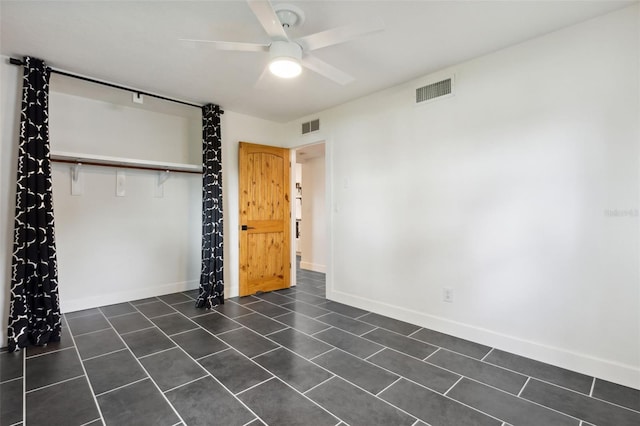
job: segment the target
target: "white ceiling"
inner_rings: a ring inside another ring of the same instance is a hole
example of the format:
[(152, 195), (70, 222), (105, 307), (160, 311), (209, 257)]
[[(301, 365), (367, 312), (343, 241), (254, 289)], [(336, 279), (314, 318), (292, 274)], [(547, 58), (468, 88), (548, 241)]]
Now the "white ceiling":
[(282, 80), (269, 76), (256, 87), (256, 83), (267, 62), (267, 54), (238, 52), (216, 51), (208, 45), (194, 45), (177, 39), (188, 38), (267, 43), (269, 39), (245, 1), (10, 1), (2, 0), (0, 4), (0, 53), (14, 57), (30, 55), (44, 59), (50, 66), (140, 89), (201, 104), (211, 102), (233, 111), (280, 122), (289, 121), (488, 53), (631, 4), (637, 1), (595, 0), (492, 1), (486, 0), (452, 1), (285, 1), (302, 8), (306, 15), (306, 23), (289, 35), (297, 37), (350, 23), (383, 19), (385, 31), (339, 45), (314, 51), (316, 56), (355, 77), (356, 81), (346, 86), (340, 86), (307, 70), (296, 80)]

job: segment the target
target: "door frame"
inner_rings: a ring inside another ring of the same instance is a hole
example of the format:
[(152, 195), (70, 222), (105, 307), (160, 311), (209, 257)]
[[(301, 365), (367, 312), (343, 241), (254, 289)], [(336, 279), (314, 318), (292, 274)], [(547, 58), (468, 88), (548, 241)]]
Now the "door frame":
[[(335, 209), (333, 208), (332, 165), (332, 145), (329, 137), (324, 137), (320, 134), (315, 134), (308, 137), (304, 137), (302, 143), (290, 146), (290, 154), (292, 165), (296, 163), (297, 159), (297, 150), (312, 145), (324, 144), (325, 148), (324, 162), (325, 170), (325, 223), (327, 235), (326, 254), (326, 296), (329, 300), (334, 292), (333, 279), (333, 213), (338, 213), (337, 204)], [(291, 215), (292, 219), (291, 224), (290, 241), (291, 258), (296, 260), (295, 233), (295, 203), (291, 203)], [(290, 276), (292, 287), (297, 285), (297, 272), (293, 261)], [(296, 178), (295, 173), (290, 173), (290, 193), (295, 195), (295, 190)]]

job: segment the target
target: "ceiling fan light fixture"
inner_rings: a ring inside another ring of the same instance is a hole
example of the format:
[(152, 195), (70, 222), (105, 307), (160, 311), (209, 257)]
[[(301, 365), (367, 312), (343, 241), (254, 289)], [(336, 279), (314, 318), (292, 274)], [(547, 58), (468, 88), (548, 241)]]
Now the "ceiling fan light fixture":
[(301, 74), (302, 68), (300, 62), (302, 55), (302, 49), (298, 44), (287, 41), (274, 41), (270, 47), (270, 58), (269, 69), (271, 73), (280, 78), (293, 78), (298, 76)]
[(271, 61), (269, 65), (270, 72), (276, 76), (282, 78), (294, 78), (300, 75), (302, 70), (300, 63), (296, 60), (292, 58), (278, 58)]

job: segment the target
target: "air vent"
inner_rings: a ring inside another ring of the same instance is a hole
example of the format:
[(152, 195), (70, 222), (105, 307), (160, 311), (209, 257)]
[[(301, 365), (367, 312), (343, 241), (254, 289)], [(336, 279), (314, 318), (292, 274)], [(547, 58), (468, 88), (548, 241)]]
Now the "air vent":
[(444, 96), (452, 94), (452, 77), (444, 80), (421, 87), (416, 90), (416, 103), (420, 103), (432, 100)]
[(302, 134), (312, 133), (310, 132), (318, 131), (320, 126), (319, 122), (319, 118), (308, 122), (302, 123)]

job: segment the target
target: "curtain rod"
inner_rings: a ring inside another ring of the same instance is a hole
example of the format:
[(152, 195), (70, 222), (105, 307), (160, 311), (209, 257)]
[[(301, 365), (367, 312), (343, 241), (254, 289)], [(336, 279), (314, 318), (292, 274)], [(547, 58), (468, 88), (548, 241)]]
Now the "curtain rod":
[[(135, 93), (163, 100), (194, 107), (201, 109), (202, 105), (195, 104), (175, 99), (170, 98), (155, 94), (142, 91), (128, 87), (122, 86), (116, 84), (94, 79), (80, 75), (75, 74), (49, 67), (47, 67), (51, 72), (73, 78), (110, 87)], [(20, 59), (10, 58), (10, 64), (22, 66), (24, 63)], [(224, 114), (224, 110), (220, 109), (220, 114)]]
[(50, 162), (67, 163), (67, 164), (84, 165), (106, 167), (122, 169), (129, 169), (146, 170), (166, 172), (188, 173), (195, 174), (202, 174), (202, 171), (188, 170), (178, 169), (170, 167), (140, 166), (125, 164), (113, 164), (97, 162), (93, 161), (75, 160), (59, 159), (55, 158), (51, 158)]

